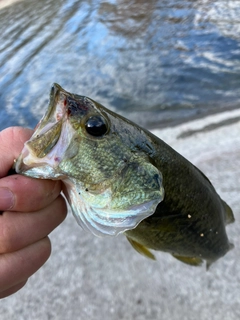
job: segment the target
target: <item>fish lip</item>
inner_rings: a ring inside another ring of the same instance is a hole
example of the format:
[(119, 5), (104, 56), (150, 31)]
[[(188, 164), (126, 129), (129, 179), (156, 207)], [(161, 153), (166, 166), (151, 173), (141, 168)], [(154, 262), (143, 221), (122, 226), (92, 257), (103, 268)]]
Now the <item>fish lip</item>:
[(22, 152), (17, 159), (14, 159), (13, 169), (17, 172), (16, 173), (24, 172), (27, 169), (25, 168), (26, 166), (24, 163), (23, 158), (24, 160), (23, 152), (22, 150)]

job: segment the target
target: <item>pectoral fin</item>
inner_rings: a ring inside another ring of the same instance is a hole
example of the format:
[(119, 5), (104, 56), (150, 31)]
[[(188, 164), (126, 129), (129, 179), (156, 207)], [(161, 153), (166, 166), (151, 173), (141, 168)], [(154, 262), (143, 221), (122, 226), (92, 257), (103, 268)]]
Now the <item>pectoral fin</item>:
[(155, 256), (152, 254), (148, 248), (135, 241), (128, 237), (127, 238), (127, 239), (135, 250), (142, 255), (153, 260), (156, 260)]
[(203, 261), (201, 258), (195, 257), (189, 257), (179, 256), (175, 254), (172, 254), (173, 257), (186, 264), (193, 266), (198, 266), (202, 265)]

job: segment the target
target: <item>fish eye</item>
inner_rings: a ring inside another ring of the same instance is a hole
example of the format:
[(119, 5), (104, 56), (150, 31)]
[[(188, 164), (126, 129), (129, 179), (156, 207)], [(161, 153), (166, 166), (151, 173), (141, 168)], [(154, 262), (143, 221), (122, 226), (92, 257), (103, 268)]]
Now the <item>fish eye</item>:
[(102, 136), (107, 133), (108, 129), (107, 123), (105, 119), (101, 116), (99, 115), (95, 116), (92, 116), (86, 121), (85, 126), (87, 133), (93, 136)]

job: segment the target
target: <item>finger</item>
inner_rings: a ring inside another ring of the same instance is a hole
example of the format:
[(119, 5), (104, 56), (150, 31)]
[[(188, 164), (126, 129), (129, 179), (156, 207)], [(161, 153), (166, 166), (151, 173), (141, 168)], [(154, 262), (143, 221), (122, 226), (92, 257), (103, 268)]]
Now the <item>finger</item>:
[(21, 282), (6, 290), (2, 292), (0, 292), (0, 299), (4, 298), (10, 295), (15, 293), (21, 289), (27, 282), (28, 278), (27, 280), (21, 281)]
[(4, 253), (13, 252), (25, 247), (47, 236), (51, 232), (65, 219), (67, 211), (66, 205), (65, 201), (61, 195), (56, 200), (47, 207), (41, 210), (34, 212), (4, 212), (0, 217), (0, 253)]
[(51, 244), (49, 238), (45, 238), (33, 244), (18, 251), (11, 253), (0, 255), (0, 292), (3, 292), (15, 286), (20, 283), (25, 281), (33, 274), (46, 262), (50, 255), (51, 251)]
[[(13, 175), (0, 179), (0, 210), (3, 211), (9, 210), (14, 211), (26, 211), (26, 212), (38, 210), (45, 207), (57, 198), (61, 191), (61, 181), (45, 180), (35, 179), (18, 175)], [(10, 190), (13, 194), (12, 199), (6, 195)]]
[(8, 171), (11, 169), (15, 159), (17, 158), (22, 150), (25, 141), (27, 141), (31, 136), (33, 132), (32, 130), (26, 128), (18, 127), (10, 127), (0, 132), (0, 178), (7, 175)]

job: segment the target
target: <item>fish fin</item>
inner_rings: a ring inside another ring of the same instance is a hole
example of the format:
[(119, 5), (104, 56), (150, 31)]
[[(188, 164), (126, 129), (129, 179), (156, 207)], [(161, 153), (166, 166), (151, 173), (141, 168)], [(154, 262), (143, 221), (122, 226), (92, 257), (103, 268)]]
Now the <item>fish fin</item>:
[(203, 261), (201, 258), (195, 257), (189, 257), (181, 256), (174, 254), (172, 254), (173, 257), (182, 262), (189, 265), (194, 266), (198, 266), (202, 265)]
[[(206, 270), (208, 271), (211, 266), (217, 259), (215, 260), (208, 260), (206, 263)], [(228, 251), (232, 250), (234, 247), (235, 246), (231, 243), (229, 243), (229, 247)]]
[(155, 256), (152, 254), (148, 248), (137, 242), (136, 241), (131, 239), (132, 238), (127, 237), (127, 239), (132, 246), (137, 252), (146, 257), (153, 260), (156, 260)]
[(225, 219), (226, 224), (229, 224), (234, 222), (235, 220), (232, 210), (228, 204), (224, 201), (222, 200), (223, 205), (225, 209), (226, 214)]
[(208, 271), (211, 266), (215, 261), (216, 260), (212, 261), (207, 261), (206, 264), (206, 270)]

